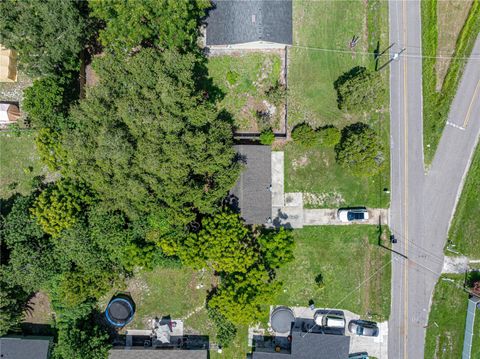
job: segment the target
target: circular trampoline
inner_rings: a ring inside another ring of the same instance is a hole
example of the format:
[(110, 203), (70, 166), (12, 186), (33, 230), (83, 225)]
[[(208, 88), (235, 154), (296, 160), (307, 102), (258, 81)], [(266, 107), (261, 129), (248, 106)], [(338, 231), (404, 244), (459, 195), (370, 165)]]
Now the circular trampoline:
[(273, 310), (270, 316), (270, 323), (273, 330), (278, 333), (286, 333), (290, 332), (292, 323), (295, 319), (293, 312), (290, 308), (282, 306), (283, 307), (278, 307)]
[(108, 322), (114, 326), (118, 327), (122, 327), (129, 323), (133, 319), (134, 313), (133, 304), (127, 299), (118, 297), (111, 300), (107, 307), (105, 314)]

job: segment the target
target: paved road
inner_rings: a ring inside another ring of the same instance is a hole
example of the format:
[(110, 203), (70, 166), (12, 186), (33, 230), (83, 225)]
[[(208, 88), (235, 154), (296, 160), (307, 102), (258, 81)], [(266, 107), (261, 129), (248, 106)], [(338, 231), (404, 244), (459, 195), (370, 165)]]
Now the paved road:
[[(468, 63), (456, 97), (452, 106), (451, 113), (432, 165), (427, 175), (424, 169), (423, 161), (422, 126), (421, 37), (420, 3), (416, 1), (390, 1), (390, 41), (396, 43), (394, 50), (406, 48), (404, 55), (391, 64), (391, 164), (392, 190), (390, 223), (393, 232), (399, 240), (392, 250), (401, 254), (392, 254), (392, 310), (389, 325), (389, 358), (424, 358), (424, 340), (432, 291), (441, 271), (443, 262), (443, 249), (458, 195), (480, 132), (480, 61), (472, 60)], [(480, 37), (476, 43), (473, 54), (480, 56)]]

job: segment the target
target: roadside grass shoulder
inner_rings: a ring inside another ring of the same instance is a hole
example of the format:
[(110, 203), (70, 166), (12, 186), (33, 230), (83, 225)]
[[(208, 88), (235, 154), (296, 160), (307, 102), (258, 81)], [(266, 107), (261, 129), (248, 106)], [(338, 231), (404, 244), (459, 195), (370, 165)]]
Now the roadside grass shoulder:
[(47, 168), (41, 163), (40, 158), (37, 152), (34, 139), (35, 131), (21, 131), (18, 136), (10, 131), (0, 133), (0, 198), (6, 199), (16, 193), (26, 195), (32, 190), (32, 181), (34, 177), (48, 174)]
[(453, 56), (460, 59), (452, 59), (448, 69), (440, 91), (436, 91), (437, 78), (435, 57), (438, 53), (438, 33), (437, 0), (426, 0), (421, 2), (422, 24), (422, 49), (424, 57), (422, 61), (423, 71), (423, 128), (425, 163), (427, 167), (432, 161), (448, 117), (449, 110), (457, 89), (467, 61), (464, 59), (471, 54), (476, 38), (480, 31), (480, 1), (473, 1), (467, 19), (457, 39)]
[[(385, 320), (389, 317), (390, 305), (391, 251), (378, 245), (380, 235), (378, 226), (349, 225), (351, 226), (329, 226), (307, 227), (294, 231), (295, 243), (294, 261), (279, 270), (278, 277), (283, 282), (283, 291), (278, 295), (277, 304), (292, 306), (307, 306), (312, 299), (317, 307), (330, 308), (342, 308), (376, 320)], [(383, 240), (387, 239), (387, 232), (383, 232)], [(318, 285), (320, 277), (322, 284)]]
[(463, 190), (456, 209), (449, 231), (449, 242), (454, 245), (456, 250), (472, 259), (480, 259), (480, 222), (479, 218), (480, 208), (480, 145), (478, 145), (474, 154), (470, 168), (464, 184)]
[[(358, 122), (366, 122), (381, 136), (385, 159), (384, 170), (377, 176), (370, 178), (356, 178), (337, 165), (334, 149), (316, 147), (308, 149), (291, 142), (284, 147), (286, 159), (285, 164), (285, 191), (309, 193), (304, 199), (306, 207), (327, 208), (332, 207), (365, 205), (371, 207), (389, 207), (389, 196), (382, 191), (390, 185), (389, 105), (388, 90), (383, 98), (379, 98), (374, 109), (368, 113), (358, 114), (348, 113), (338, 109), (336, 92), (333, 84), (338, 77), (356, 66), (364, 66), (371, 70), (375, 69), (374, 57), (357, 54), (354, 50), (347, 54), (317, 50), (314, 48), (340, 49), (348, 50), (352, 34), (359, 36), (359, 41), (355, 49), (359, 51), (381, 51), (388, 45), (388, 3), (383, 1), (346, 1), (324, 2), (294, 1), (294, 45), (289, 55), (289, 123), (290, 129), (297, 123), (308, 122), (314, 127), (333, 125), (340, 129), (346, 125)], [(380, 76), (379, 87), (389, 88), (388, 67), (379, 72)], [(381, 66), (387, 59), (381, 56), (377, 67)]]
[[(461, 358), (462, 354), (466, 316), (468, 302), (468, 294), (461, 289), (464, 279), (464, 274), (454, 275), (450, 274), (441, 276), (436, 286), (434, 291), (428, 324), (426, 337), (425, 352), (425, 359), (440, 359)], [(479, 341), (475, 339), (472, 351), (472, 358), (480, 358), (480, 350)], [(480, 322), (478, 314), (476, 317), (475, 328), (480, 329)]]

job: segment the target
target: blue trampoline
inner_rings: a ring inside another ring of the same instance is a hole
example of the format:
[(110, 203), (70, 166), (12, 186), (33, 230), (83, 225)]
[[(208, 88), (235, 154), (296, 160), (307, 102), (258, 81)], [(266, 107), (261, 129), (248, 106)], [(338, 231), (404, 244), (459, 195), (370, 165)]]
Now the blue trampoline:
[(134, 313), (134, 309), (132, 304), (129, 300), (125, 298), (118, 297), (111, 300), (106, 309), (105, 314), (108, 321), (111, 325), (118, 327), (122, 327), (126, 325), (133, 319)]

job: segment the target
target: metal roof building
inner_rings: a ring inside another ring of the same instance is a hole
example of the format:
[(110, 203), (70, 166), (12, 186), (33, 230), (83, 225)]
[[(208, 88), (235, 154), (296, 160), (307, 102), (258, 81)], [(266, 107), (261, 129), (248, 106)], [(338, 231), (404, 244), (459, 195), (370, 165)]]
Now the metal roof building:
[(207, 25), (206, 34), (206, 45), (210, 47), (215, 46), (242, 47), (247, 48), (252, 46), (260, 48), (265, 47), (282, 47), (292, 44), (292, 0), (286, 0), (246, 1), (237, 0), (217, 0), (213, 2), (214, 8), (210, 10), (206, 21)]

